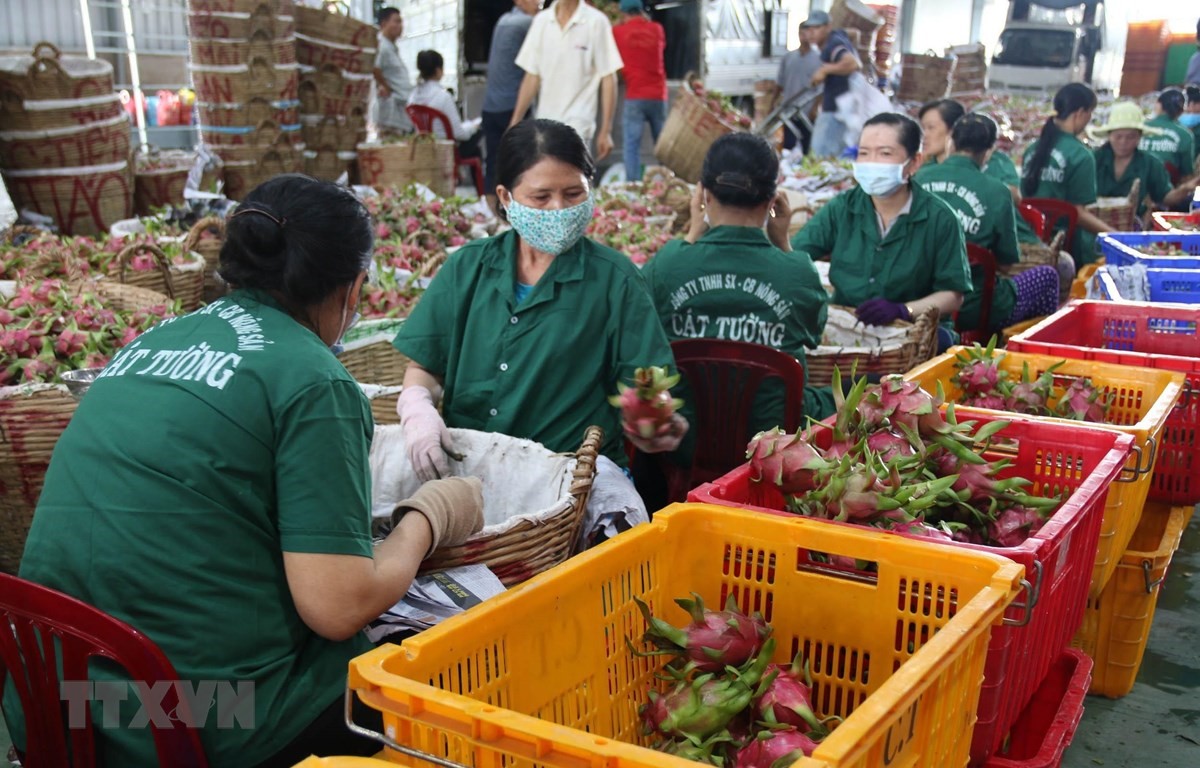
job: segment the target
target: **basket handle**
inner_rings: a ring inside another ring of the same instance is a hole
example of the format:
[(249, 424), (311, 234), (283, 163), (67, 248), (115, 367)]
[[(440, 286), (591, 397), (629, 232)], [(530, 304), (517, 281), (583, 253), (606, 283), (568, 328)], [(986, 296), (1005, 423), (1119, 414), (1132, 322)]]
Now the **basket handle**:
[(119, 280), (123, 285), (126, 281), (126, 275), (129, 259), (138, 252), (144, 250), (149, 252), (153, 256), (162, 273), (168, 298), (174, 300), (176, 297), (170, 272), (170, 265), (163, 250), (153, 243), (141, 242), (125, 246), (118, 254), (117, 259), (119, 263)]
[(388, 736), (357, 724), (353, 719), (353, 709), (354, 693), (352, 689), (347, 688), (344, 701), (344, 718), (346, 726), (350, 731), (358, 735), (372, 739), (391, 749), (407, 756), (447, 768), (469, 768), (462, 764), (438, 757), (399, 743)]
[(408, 138), (410, 153), (409, 161), (411, 162), (415, 159), (415, 155), (418, 147), (418, 142), (430, 143), (436, 148), (437, 138), (431, 133), (418, 133)]
[(322, 10), (332, 13), (349, 16), (350, 12), (349, 4), (343, 0), (325, 0), (322, 4)]
[(575, 500), (576, 513), (570, 539), (573, 555), (586, 515), (586, 509), (596, 474), (596, 465), (604, 436), (604, 429), (593, 424), (586, 429), (582, 443), (576, 454), (577, 463), (573, 473), (569, 492)]
[(225, 233), (225, 220), (219, 216), (211, 215), (203, 217), (199, 220), (190, 228), (182, 246), (184, 251), (194, 251), (204, 232), (208, 231), (210, 228), (218, 231), (220, 237), (223, 238)]
[[(31, 55), (35, 60), (52, 58), (56, 60), (61, 58), (61, 50), (52, 42), (43, 40), (36, 43), (33, 48)], [(47, 48), (52, 52), (53, 56), (47, 56), (41, 53), (43, 48)]]
[(420, 279), (428, 276), (433, 271), (437, 269), (444, 263), (447, 258), (446, 252), (442, 250), (424, 262), (414, 273), (411, 279), (413, 283)]
[(1031, 621), (1034, 609), (1039, 601), (1043, 574), (1043, 567), (1041, 561), (1034, 559), (1033, 568), (1036, 572), (1035, 582), (1031, 584), (1031, 582), (1023, 577), (1020, 581), (1021, 588), (1028, 596), (1026, 602), (1014, 601), (1009, 608), (1018, 608), (1024, 611), (1019, 618), (1004, 617), (1002, 621), (1004, 626), (1022, 627), (1027, 625)]
[[(1147, 448), (1144, 452), (1141, 446), (1135, 443), (1130, 447), (1135, 457), (1132, 467), (1124, 466), (1115, 481), (1128, 483), (1135, 482), (1141, 476), (1152, 472), (1156, 455), (1157, 440), (1151, 435), (1146, 442)], [(1146, 460), (1143, 465), (1143, 456)]]

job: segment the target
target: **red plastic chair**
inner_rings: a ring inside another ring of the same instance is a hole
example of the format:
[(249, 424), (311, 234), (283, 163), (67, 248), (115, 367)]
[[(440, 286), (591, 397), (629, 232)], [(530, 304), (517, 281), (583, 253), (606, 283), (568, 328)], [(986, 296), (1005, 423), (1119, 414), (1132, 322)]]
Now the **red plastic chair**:
[(766, 346), (741, 342), (707, 339), (687, 339), (673, 342), (671, 346), (677, 366), (688, 382), (696, 420), (689, 427), (696, 434), (693, 462), (690, 469), (682, 468), (668, 460), (662, 462), (668, 481), (669, 500), (684, 501), (689, 490), (702, 483), (716, 479), (745, 462), (746, 445), (753, 436), (750, 432), (750, 418), (756, 394), (764, 380), (773, 377), (782, 380), (786, 393), (783, 429), (796, 431), (802, 424), (805, 375), (804, 366), (790, 355)]
[[(91, 707), (83, 707), (84, 727), (63, 721), (67, 708), (60, 693), (59, 680), (88, 681), (88, 662), (92, 657), (105, 658), (124, 668), (130, 679), (152, 685), (158, 681), (178, 680), (178, 675), (162, 651), (146, 636), (125, 623), (73, 597), (11, 575), (0, 573), (0, 693), (7, 673), (11, 675), (25, 719), (26, 753), (24, 764), (29, 768), (98, 765)], [(206, 768), (208, 763), (196, 728), (186, 727), (186, 700), (180, 701), (176, 687), (170, 686), (160, 702), (161, 712), (176, 712), (169, 727), (158, 727), (151, 718), (150, 725), (160, 765), (184, 768)]]
[(1065, 248), (1070, 250), (1074, 242), (1075, 234), (1078, 222), (1078, 210), (1074, 204), (1062, 200), (1047, 198), (1025, 198), (1022, 203), (1032, 207), (1043, 214), (1046, 220), (1044, 230), (1043, 240), (1049, 243), (1060, 221), (1066, 219), (1066, 233)]
[[(449, 118), (443, 112), (421, 105), (410, 105), (405, 108), (408, 115), (416, 130), (420, 133), (433, 133), (433, 125), (435, 121), (441, 124), (445, 137), (453, 140), (453, 134)], [(474, 183), (477, 193), (481, 196), (485, 194), (482, 163), (479, 157), (464, 158), (460, 157), (456, 141), (455, 146), (455, 169), (462, 167), (467, 167), (471, 170)]]
[(997, 265), (994, 254), (989, 250), (972, 243), (967, 243), (968, 262), (973, 268), (978, 267), (983, 273), (983, 285), (981, 293), (981, 302), (979, 316), (979, 324), (977, 328), (963, 328), (956, 322), (956, 329), (960, 335), (963, 344), (980, 343), (985, 345), (991, 336), (990, 312), (994, 296), (997, 272)]
[(1047, 220), (1044, 214), (1029, 204), (1022, 202), (1018, 207), (1018, 212), (1021, 216), (1030, 226), (1038, 238), (1047, 243), (1050, 241), (1046, 231)]

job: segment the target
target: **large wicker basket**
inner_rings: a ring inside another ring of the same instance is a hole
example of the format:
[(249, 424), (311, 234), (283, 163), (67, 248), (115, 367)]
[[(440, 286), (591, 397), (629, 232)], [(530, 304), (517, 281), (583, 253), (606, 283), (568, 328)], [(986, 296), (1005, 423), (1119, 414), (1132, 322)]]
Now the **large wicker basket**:
[(899, 90), (896, 97), (901, 101), (926, 102), (947, 97), (951, 84), (954, 59), (931, 54), (915, 54), (907, 53), (902, 55), (902, 70)]
[(190, 44), (191, 60), (197, 64), (208, 66), (244, 66), (257, 59), (276, 65), (296, 63), (295, 36), (281, 37), (273, 37), (265, 31), (259, 30), (246, 39), (191, 39)]
[(223, 156), (227, 148), (256, 148), (262, 150), (277, 147), (291, 147), (299, 143), (302, 136), (299, 125), (281, 126), (271, 121), (263, 121), (254, 125), (220, 127), (214, 126), (202, 126), (201, 133), (204, 144), (223, 154), (222, 159), (232, 160), (245, 159), (232, 156)]
[(1066, 235), (1065, 231), (1058, 231), (1049, 244), (1040, 243), (1019, 244), (1020, 250), (1020, 260), (1018, 264), (1005, 265), (1001, 268), (1004, 274), (1011, 277), (1038, 266), (1046, 266), (1057, 267), (1059, 253), (1063, 248)]
[(338, 116), (349, 114), (352, 108), (365, 106), (369, 99), (374, 80), (371, 74), (358, 75), (344, 72), (334, 65), (327, 64), (320, 67), (302, 67), (298, 92), (302, 113), (311, 115)]
[(114, 91), (113, 68), (107, 61), (74, 56), (63, 57), (61, 51), (52, 43), (43, 41), (35, 45), (30, 56), (0, 56), (0, 91), (12, 92), (27, 100), (69, 100), (94, 96), (111, 95)]
[(187, 0), (188, 11), (194, 14), (216, 13), (221, 14), (258, 14), (262, 8), (274, 16), (285, 16), (290, 18), (294, 16), (295, 4), (292, 0)]
[(130, 158), (131, 140), (129, 120), (123, 114), (106, 120), (43, 130), (28, 130), (0, 131), (0, 166), (9, 169), (29, 169), (102, 165), (125, 161)]
[(358, 144), (366, 140), (366, 129), (364, 111), (360, 109), (348, 117), (344, 116), (306, 115), (301, 116), (301, 135), (306, 148), (313, 149), (332, 147), (340, 151), (354, 152)]
[(377, 41), (377, 29), (371, 25), (355, 19), (342, 12), (347, 6), (337, 2), (324, 2), (322, 8), (313, 8), (300, 5), (295, 8), (297, 32), (307, 36), (349, 47), (364, 48), (374, 48)]
[(88, 123), (103, 122), (124, 115), (119, 95), (114, 93), (67, 100), (29, 100), (12, 91), (0, 91), (0, 123), (6, 130), (19, 131), (40, 131), (77, 126)]
[(213, 301), (226, 293), (229, 286), (218, 276), (220, 252), (225, 238), (225, 220), (218, 216), (208, 216), (197, 221), (188, 232), (183, 244), (183, 250), (200, 254), (205, 259), (203, 299), (206, 303)]
[(246, 126), (259, 126), (266, 122), (278, 126), (293, 126), (299, 124), (298, 101), (281, 101), (275, 102), (262, 98), (254, 98), (244, 104), (212, 104), (205, 102), (198, 103), (202, 126), (210, 128), (236, 128)]
[(131, 217), (132, 209), (133, 177), (128, 161), (106, 165), (71, 168), (57, 168), (4, 171), (4, 179), (9, 192), (18, 206), (24, 206), (44, 215), (52, 217), (64, 235), (94, 235), (106, 232), (113, 223)]
[(196, 153), (182, 150), (171, 150), (161, 151), (153, 148), (149, 153), (135, 158), (135, 169), (134, 210), (137, 215), (149, 215), (154, 209), (170, 205), (180, 205), (183, 201), (183, 194), (189, 174), (196, 160)]
[(297, 60), (301, 65), (315, 67), (332, 65), (351, 74), (364, 75), (372, 73), (376, 56), (376, 49), (373, 44), (369, 47), (343, 45), (312, 37), (298, 32), (296, 36), (296, 52)]
[(357, 147), (359, 169), (362, 184), (373, 187), (404, 186), (417, 181), (427, 186), (437, 195), (448, 198), (455, 191), (454, 141), (435, 138), (432, 134), (419, 134), (397, 142), (380, 144), (363, 143)]
[(214, 38), (243, 40), (248, 39), (259, 33), (264, 33), (273, 38), (291, 38), (295, 33), (294, 17), (290, 15), (274, 15), (266, 3), (261, 3), (253, 13), (190, 13), (187, 18), (190, 37), (197, 40)]
[(287, 157), (274, 149), (268, 149), (256, 160), (227, 161), (224, 166), (225, 194), (230, 199), (240, 201), (254, 188), (277, 175), (300, 171), (301, 156), (294, 152), (287, 153)]
[(686, 80), (681, 86), (678, 98), (673, 105), (655, 146), (655, 157), (664, 165), (685, 181), (692, 183), (698, 182), (704, 159), (710, 146), (721, 136), (737, 131), (736, 127), (724, 122), (708, 108), (706, 100), (695, 94), (690, 83)]
[[(402, 323), (402, 319), (382, 319), (364, 320), (355, 325), (348, 333), (344, 341), (348, 348), (337, 357), (351, 375), (360, 383), (388, 387), (402, 385), (406, 369), (410, 360), (391, 344)], [(357, 343), (361, 340), (368, 343)]]
[[(932, 358), (936, 351), (939, 313), (936, 309), (930, 309), (915, 318), (913, 322), (895, 321), (892, 326), (907, 328), (908, 332), (904, 343), (898, 348), (879, 349), (842, 347), (834, 351), (811, 350), (806, 352), (806, 383), (818, 387), (829, 385), (832, 381), (835, 366), (843, 376), (849, 376), (852, 370), (858, 375), (905, 373), (916, 365)], [(853, 308), (842, 308), (852, 312)]]
[(295, 64), (274, 64), (261, 58), (254, 58), (245, 65), (227, 66), (208, 66), (197, 64), (190, 65), (197, 100), (207, 103), (223, 104), (244, 103), (256, 98), (261, 98), (270, 101), (291, 101), (296, 99), (298, 85), (299, 67)]
[(1129, 194), (1123, 197), (1099, 198), (1096, 203), (1089, 207), (1090, 211), (1111, 227), (1111, 231), (1128, 232), (1136, 230), (1136, 213), (1140, 190), (1140, 179), (1134, 179)]
[(853, 29), (858, 30), (864, 38), (871, 39), (879, 27), (883, 25), (884, 19), (871, 7), (857, 0), (835, 0), (829, 11), (830, 19), (833, 27), (846, 30)]
[[(124, 247), (118, 254), (114, 263), (120, 283), (137, 286), (161, 293), (180, 302), (183, 311), (192, 311), (202, 304), (203, 299), (205, 259), (199, 253), (187, 252), (190, 257), (185, 264), (172, 263), (161, 248), (148, 242), (134, 242)], [(149, 253), (153, 258), (158, 268), (153, 270), (134, 270), (129, 268), (130, 259), (142, 252)]]

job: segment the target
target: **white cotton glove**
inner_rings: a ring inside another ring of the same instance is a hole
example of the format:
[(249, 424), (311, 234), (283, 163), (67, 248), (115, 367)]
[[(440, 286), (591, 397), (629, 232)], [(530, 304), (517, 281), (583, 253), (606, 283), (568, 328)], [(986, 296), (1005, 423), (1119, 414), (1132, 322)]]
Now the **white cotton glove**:
[(455, 449), (452, 436), (434, 405), (432, 394), (425, 386), (406, 386), (397, 400), (397, 412), (399, 416), (409, 459), (417, 476), (425, 482), (451, 475), (447, 454), (461, 458)]

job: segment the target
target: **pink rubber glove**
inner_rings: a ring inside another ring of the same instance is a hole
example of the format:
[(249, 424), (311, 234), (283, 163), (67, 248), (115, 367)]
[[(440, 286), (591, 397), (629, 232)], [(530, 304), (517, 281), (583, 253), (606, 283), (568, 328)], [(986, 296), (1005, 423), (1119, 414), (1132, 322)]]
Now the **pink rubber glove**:
[(451, 475), (447, 454), (459, 457), (453, 443), (452, 436), (434, 405), (432, 394), (426, 387), (410, 386), (404, 388), (397, 401), (397, 412), (400, 418), (409, 459), (417, 476), (425, 482)]

